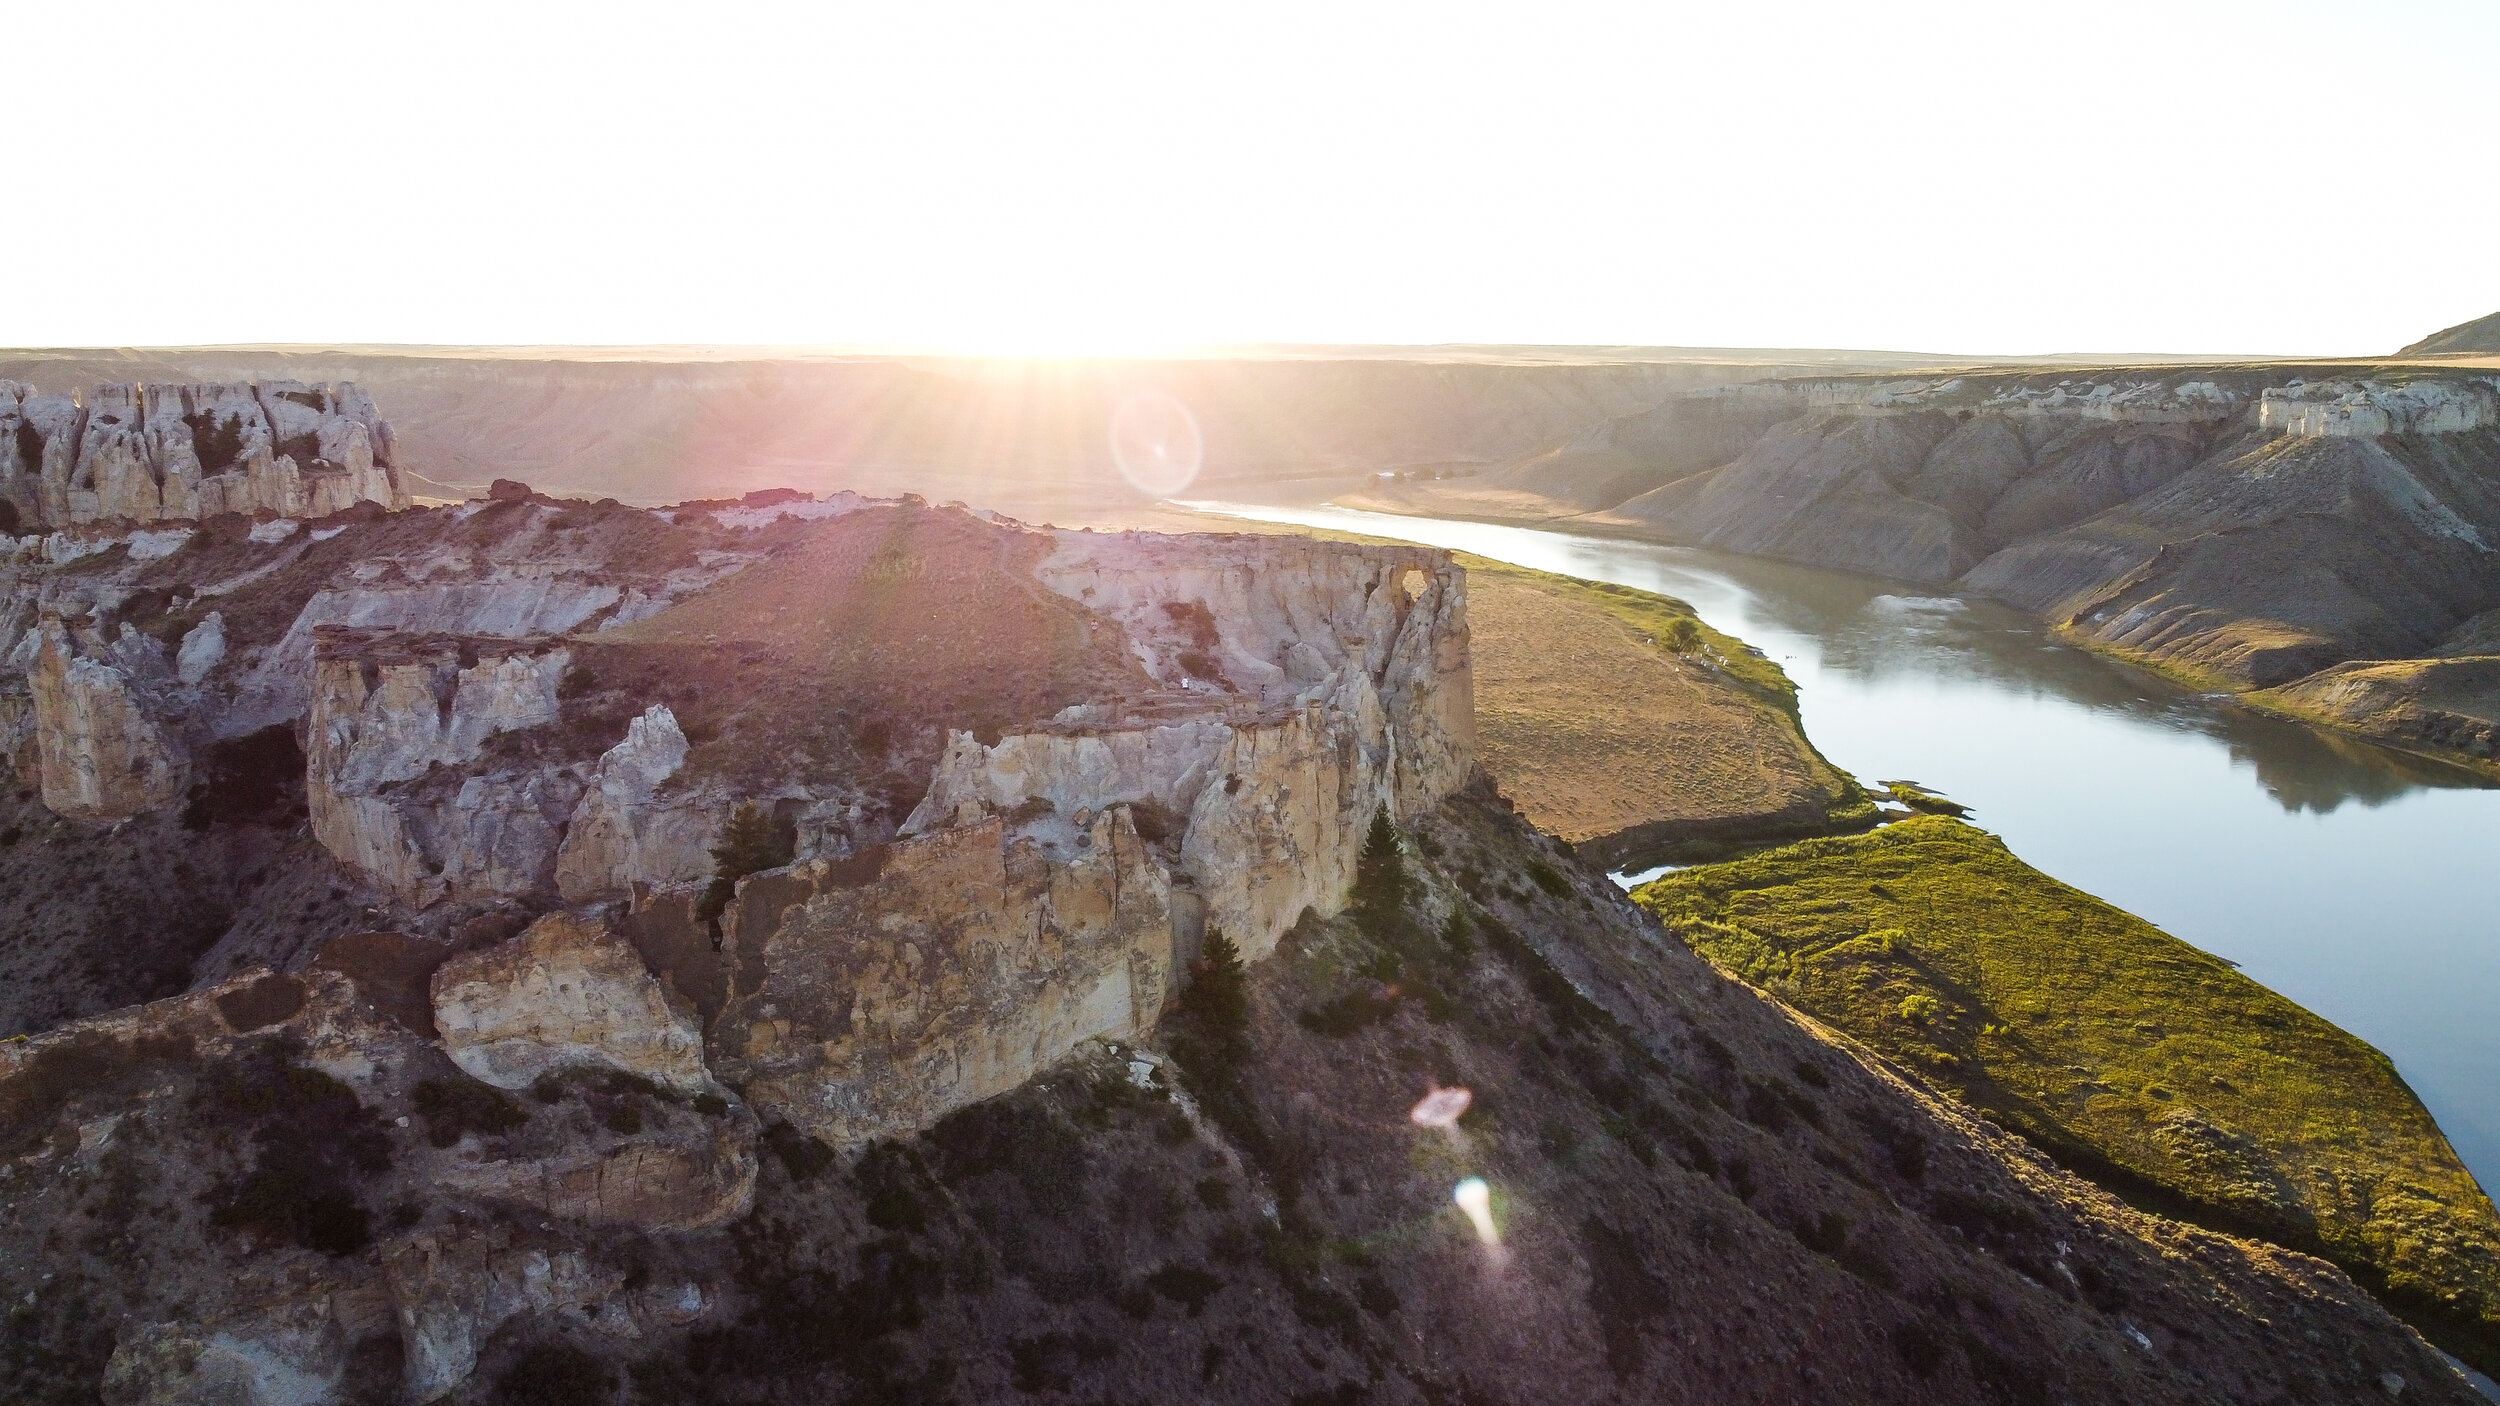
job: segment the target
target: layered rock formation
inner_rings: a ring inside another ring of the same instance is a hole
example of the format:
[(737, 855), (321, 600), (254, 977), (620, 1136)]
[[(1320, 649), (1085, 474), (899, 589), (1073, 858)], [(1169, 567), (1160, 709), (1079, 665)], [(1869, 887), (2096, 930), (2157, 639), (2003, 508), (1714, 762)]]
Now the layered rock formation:
[(182, 794), (188, 781), (188, 757), (179, 737), (156, 720), (152, 686), (172, 681), (160, 646), (128, 630), (110, 646), (78, 640), (58, 618), (49, 616), (21, 642), (17, 652), (31, 695), (31, 733), (44, 805), (66, 818), (90, 821), (117, 820), (167, 804)]
[(717, 826), (708, 808), (697, 804), (669, 806), (656, 803), (660, 787), (677, 774), (687, 758), (689, 743), (668, 705), (655, 703), (631, 721), (625, 737), (601, 756), (568, 824), (556, 861), (556, 883), (567, 901), (580, 902), (629, 893), (636, 883), (655, 886), (683, 885), (708, 877), (712, 862), (708, 851)]
[(308, 790), (314, 834), (343, 864), (409, 902), (424, 906), (450, 891), (471, 894), (527, 893), (544, 881), (581, 783), (567, 771), (467, 776), (451, 789), (408, 785), (431, 773), (477, 759), (493, 734), (551, 724), (558, 718), (556, 687), (571, 659), (565, 649), (504, 641), (474, 643), (332, 629), (323, 635), (307, 722)]
[(672, 1004), (633, 949), (595, 920), (555, 913), (501, 947), (453, 958), (435, 971), (430, 983), (434, 1025), (450, 1058), (473, 1077), (500, 1088), (521, 1090), (548, 1075), (583, 1066), (611, 1068), (689, 1094), (712, 1087), (702, 1059), (702, 1035), (690, 1007)]
[(0, 498), (15, 512), (10, 531), (105, 522), (139, 523), (207, 518), (227, 513), (325, 517), (365, 501), (395, 509), (407, 501), (395, 463), (392, 432), (367, 395), (352, 383), (314, 387), (287, 380), (244, 384), (108, 384), (83, 397), (44, 393), (29, 384), (0, 380)]
[(1394, 509), (1533, 519), (1580, 516), (1616, 530), (1980, 592), (2046, 616), (2083, 641), (2176, 669), (2211, 686), (2264, 690), (2345, 662), (2421, 657), (2500, 597), (2500, 378), (2393, 366), (2322, 376), (2231, 365), (2193, 370), (1777, 379), (1694, 391), (1533, 457), (1475, 474), (1388, 484), (1352, 501)]
[(2421, 382), (2391, 386), (2372, 381), (2329, 381), (2313, 385), (2297, 380), (2284, 387), (2266, 389), (2257, 407), (2259, 429), (2305, 437), (2332, 438), (2376, 438), (2394, 434), (2427, 435), (2456, 433), (2500, 424), (2500, 386), (2481, 381)]
[(1016, 1087), (1092, 1039), (1130, 1039), (1153, 1027), (1175, 982), (1168, 886), (1124, 807), (1093, 816), (1064, 857), (990, 819), (840, 861), (819, 861), (747, 881), (727, 920), (727, 1001), (712, 1027), (712, 1060), (750, 1101), (831, 1144), (848, 1147), (925, 1128), (950, 1111)]

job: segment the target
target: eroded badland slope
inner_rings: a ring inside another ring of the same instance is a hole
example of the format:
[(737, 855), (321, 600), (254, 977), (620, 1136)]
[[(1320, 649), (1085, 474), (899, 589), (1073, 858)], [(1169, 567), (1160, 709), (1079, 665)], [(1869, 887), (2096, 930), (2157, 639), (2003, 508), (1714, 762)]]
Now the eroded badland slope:
[[(1443, 551), (1284, 537), (1055, 531), (923, 502), (775, 494), (656, 510), (548, 499), (513, 484), (460, 507), (88, 523), (12, 540), (0, 713), (13, 775), (10, 1038), (0, 1054), (0, 1397), (39, 1402), (1546, 1401), (2238, 1401), (2472, 1398), (2436, 1352), (2325, 1261), (2140, 1215), (1713, 969), (1502, 799), (1480, 762), (1468, 572)], [(1464, 1118), (1418, 1122), (1410, 1112), (1435, 1087), (1471, 1091)], [(1452, 1204), (1466, 1177), (1488, 1184), (1488, 1239)], [(1625, 597), (1604, 618), (1674, 628), (1664, 603)], [(1716, 669), (1743, 674), (1742, 647), (1703, 637)]]
[[(2500, 601), (2500, 383), (2477, 367), (2389, 364), (2290, 368), (2208, 367), (2178, 370), (1779, 380), (1693, 391), (1508, 464), (1407, 474), (1348, 500), (1387, 508), (1578, 524), (1970, 590), (2043, 614), (2081, 641), (2214, 685), (2249, 691), (2285, 686), (2342, 663), (2431, 656)], [(2345, 706), (2331, 689), (2297, 700), (2308, 714), (2397, 743), (2489, 764), (2488, 720), (2446, 706), (2437, 687), (2387, 677), (2377, 696), (2400, 693), (2413, 707)]]

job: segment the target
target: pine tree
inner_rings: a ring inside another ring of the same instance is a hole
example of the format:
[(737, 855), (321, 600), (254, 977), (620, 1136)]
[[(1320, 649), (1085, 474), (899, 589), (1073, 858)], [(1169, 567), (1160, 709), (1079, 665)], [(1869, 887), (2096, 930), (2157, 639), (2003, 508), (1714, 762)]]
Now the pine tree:
[(734, 895), (737, 879), (778, 866), (788, 861), (770, 814), (754, 803), (742, 803), (734, 809), (719, 841), (710, 851), (715, 862), (715, 874), (698, 907), (697, 917), (708, 923), (715, 923)]
[(1218, 928), (1210, 928), (1181, 1004), (1212, 1034), (1229, 1043), (1247, 1031), (1248, 1005), (1246, 971), (1236, 945)]
[(1351, 895), (1357, 925), (1375, 937), (1386, 937), (1401, 917), (1409, 895), (1401, 841), (1384, 805), (1376, 810), (1360, 856)]

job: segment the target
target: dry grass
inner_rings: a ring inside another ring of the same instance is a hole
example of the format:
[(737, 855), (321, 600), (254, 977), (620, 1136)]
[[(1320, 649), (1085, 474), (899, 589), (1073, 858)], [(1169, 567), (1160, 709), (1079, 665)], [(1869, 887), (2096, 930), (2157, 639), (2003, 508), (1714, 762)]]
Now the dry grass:
[(1470, 614), (1480, 741), (1485, 762), (1532, 823), (1577, 844), (1656, 822), (1715, 821), (1822, 809), (1838, 798), (1837, 775), (1805, 746), (1793, 725), (1700, 656), (1684, 657), (1581, 594), (1521, 574), (1470, 564)]

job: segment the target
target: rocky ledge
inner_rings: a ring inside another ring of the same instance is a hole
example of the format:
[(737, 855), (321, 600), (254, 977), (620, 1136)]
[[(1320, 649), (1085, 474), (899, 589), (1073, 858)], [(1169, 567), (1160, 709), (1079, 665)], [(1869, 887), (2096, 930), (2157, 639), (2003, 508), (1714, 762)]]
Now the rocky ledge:
[(368, 396), (352, 383), (315, 386), (286, 380), (240, 384), (108, 384), (84, 395), (47, 393), (24, 383), (0, 380), (0, 511), (10, 532), (108, 522), (143, 523), (210, 518), (225, 513), (327, 516), (363, 501), (396, 508), (406, 503), (389, 428)]

